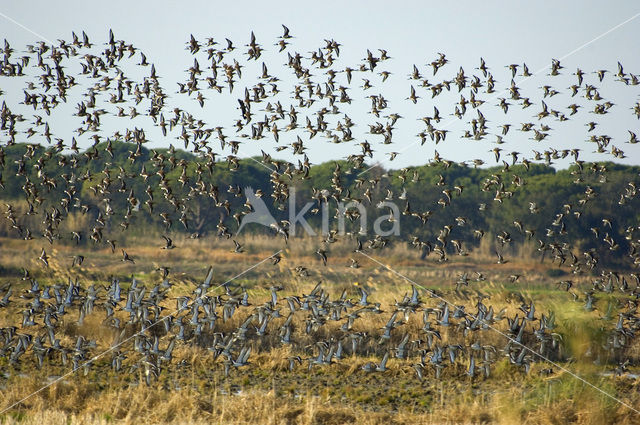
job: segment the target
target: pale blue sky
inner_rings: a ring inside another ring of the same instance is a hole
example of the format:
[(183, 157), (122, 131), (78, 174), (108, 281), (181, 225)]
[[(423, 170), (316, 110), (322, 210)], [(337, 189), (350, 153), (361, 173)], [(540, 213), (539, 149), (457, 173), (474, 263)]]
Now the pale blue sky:
[[(109, 28), (113, 29), (117, 37), (139, 47), (155, 65), (173, 104), (187, 108), (213, 126), (222, 125), (230, 135), (238, 113), (236, 100), (255, 79), (240, 82), (232, 96), (210, 98), (203, 110), (195, 100), (176, 94), (177, 82), (187, 79), (184, 71), (194, 60), (184, 46), (191, 33), (201, 41), (210, 36), (223, 42), (225, 37), (234, 40), (240, 61), (251, 31), (266, 50), (262, 57), (272, 73), (280, 77), (279, 89), (286, 93), (292, 90), (294, 81), (284, 66), (286, 54), (278, 54), (274, 44), (282, 31), (280, 24), (288, 25), (294, 38), (289, 49), (309, 56), (309, 52), (324, 46), (324, 38), (332, 38), (342, 44), (340, 60), (335, 67), (357, 66), (366, 55), (367, 48), (378, 56), (378, 48), (386, 49), (392, 58), (377, 67), (394, 73), (383, 86), (376, 74), (356, 74), (349, 91), (355, 102), (344, 109), (355, 122), (354, 137), (372, 141), (377, 160), (386, 160), (388, 151), (401, 152), (395, 160), (384, 164), (393, 168), (424, 163), (433, 156), (435, 147), (443, 157), (458, 161), (480, 158), (492, 164), (495, 135), (474, 143), (460, 138), (475, 114), (472, 109), (461, 121), (449, 116), (460, 96), (456, 88), (432, 101), (428, 91), (418, 91), (422, 97), (415, 106), (405, 99), (413, 82), (406, 79), (415, 63), (430, 82), (454, 77), (461, 65), (469, 76), (482, 74), (476, 69), (482, 56), (496, 79), (498, 91), (507, 87), (511, 76), (505, 65), (526, 62), (531, 72), (542, 72), (519, 85), (524, 96), (530, 97), (534, 105), (522, 112), (515, 104), (505, 116), (497, 106), (496, 94), (478, 94), (487, 103), (480, 108), (489, 121), (490, 134), (498, 133), (496, 126), (506, 123), (514, 125), (502, 148), (507, 152), (515, 150), (532, 157), (532, 150), (582, 148), (582, 159), (614, 159), (609, 155), (593, 155), (594, 145), (585, 142), (588, 136), (584, 123), (593, 120), (601, 124), (593, 133), (613, 136), (612, 144), (626, 152), (625, 163), (640, 163), (640, 147), (627, 144), (630, 130), (640, 134), (640, 123), (629, 108), (640, 99), (640, 86), (626, 86), (613, 80), (611, 73), (602, 84), (590, 72), (601, 68), (616, 72), (617, 60), (623, 63), (626, 72), (640, 74), (640, 16), (574, 53), (577, 49), (639, 13), (640, 5), (636, 2), (498, 2), (494, 1), (414, 2), (193, 2), (189, 5), (177, 2), (113, 1), (100, 3), (75, 1), (61, 3), (55, 2), (6, 3), (0, 7), (0, 12), (49, 40), (71, 39), (71, 31), (86, 31), (94, 43), (106, 43)], [(551, 119), (545, 122), (554, 129), (543, 143), (527, 140), (532, 134), (513, 131), (524, 121), (536, 122), (544, 84), (553, 85), (561, 94), (545, 101), (553, 108), (567, 112), (566, 107), (573, 102), (586, 105), (573, 120), (561, 124)], [(396, 112), (405, 117), (396, 123), (392, 145), (377, 144), (381, 137), (367, 134), (369, 124), (386, 121), (368, 114), (370, 102), (364, 96), (381, 93), (390, 101), (389, 112)], [(598, 87), (603, 98), (616, 104), (605, 117), (586, 112), (595, 103), (571, 98), (566, 88), (576, 80), (571, 74), (578, 66), (588, 73), (584, 79)], [(425, 127), (417, 118), (432, 114), (435, 104), (444, 118), (436, 127), (449, 129), (447, 140), (436, 147), (432, 141), (420, 147), (416, 134)], [(318, 136), (307, 143), (309, 156), (314, 163), (345, 156), (359, 149), (356, 144), (332, 145)], [(38, 40), (36, 36), (1, 16), (2, 34), (18, 49)], [(267, 139), (258, 142), (248, 141), (241, 146), (240, 156), (249, 156), (274, 147), (276, 142)], [(437, 52), (444, 52), (449, 62), (434, 78), (427, 64), (437, 58)], [(543, 68), (551, 63), (551, 58), (562, 58), (563, 76), (549, 77)], [(179, 140), (165, 139), (150, 131), (155, 145), (181, 144)], [(0, 81), (5, 92), (22, 91), (14, 82), (4, 79)], [(374, 87), (365, 92), (360, 89), (362, 78), (370, 79)], [(259, 67), (246, 66), (245, 73), (257, 76)], [(327, 76), (316, 73), (314, 81), (324, 82)], [(206, 55), (199, 57), (201, 65), (206, 65)]]

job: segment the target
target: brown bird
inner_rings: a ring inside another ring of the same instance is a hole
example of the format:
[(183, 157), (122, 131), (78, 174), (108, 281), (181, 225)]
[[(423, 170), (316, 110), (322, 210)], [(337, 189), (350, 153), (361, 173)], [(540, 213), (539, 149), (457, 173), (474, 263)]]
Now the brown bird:
[(326, 251), (322, 249), (318, 249), (317, 248), (316, 253), (320, 257), (322, 261), (324, 266), (326, 266), (327, 262), (327, 258)]
[(176, 247), (173, 243), (172, 239), (164, 235), (162, 235), (162, 236), (166, 243), (165, 246), (161, 247), (161, 249), (169, 250), (172, 249), (176, 248)]
[(122, 257), (121, 261), (126, 262), (130, 262), (133, 264), (135, 264), (135, 262), (133, 258), (129, 256), (127, 252), (123, 249), (121, 249), (123, 258)]
[(42, 261), (46, 267), (49, 267), (49, 263), (48, 261), (49, 257), (48, 257), (44, 248), (43, 247), (40, 256), (37, 258)]

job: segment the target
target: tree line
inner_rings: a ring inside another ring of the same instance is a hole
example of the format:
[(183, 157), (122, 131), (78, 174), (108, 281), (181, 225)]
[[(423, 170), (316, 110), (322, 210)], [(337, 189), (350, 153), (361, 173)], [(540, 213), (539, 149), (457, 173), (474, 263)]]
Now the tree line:
[[(268, 156), (229, 161), (204, 153), (193, 153), (175, 149), (147, 149), (144, 145), (110, 141), (96, 144), (85, 151), (62, 153), (51, 147), (21, 143), (3, 147), (0, 157), (0, 198), (14, 209), (22, 209), (25, 215), (12, 219), (5, 214), (0, 236), (23, 237), (24, 227), (37, 226), (36, 213), (83, 216), (85, 225), (95, 226), (96, 221), (108, 230), (120, 228), (129, 232), (172, 231), (198, 235), (215, 234), (234, 235), (244, 214), (251, 212), (243, 192), (248, 186), (261, 195), (261, 199), (277, 220), (288, 220), (288, 196), (295, 190), (296, 207), (301, 208), (309, 201), (316, 202), (304, 219), (320, 230), (322, 205), (326, 203), (331, 218), (346, 212), (337, 210), (338, 203), (353, 205), (346, 213), (347, 230), (362, 235), (372, 232), (370, 219), (362, 230), (357, 215), (364, 207), (369, 217), (386, 216), (399, 224), (402, 241), (421, 241), (421, 247), (438, 245), (443, 230), (457, 246), (446, 245), (448, 252), (471, 250), (485, 237), (493, 238), (497, 249), (515, 245), (528, 239), (541, 244), (567, 244), (580, 250), (597, 252), (609, 261), (615, 262), (636, 245), (640, 215), (640, 205), (636, 191), (640, 167), (611, 163), (575, 163), (567, 169), (556, 169), (545, 163), (520, 163), (498, 167), (479, 167), (442, 160), (400, 170), (387, 170), (380, 166), (369, 167), (360, 160), (342, 160), (313, 165), (303, 173), (293, 164), (272, 159)], [(396, 204), (400, 215), (389, 217), (389, 208), (377, 208), (384, 201)], [(248, 225), (246, 232), (269, 232), (259, 225)]]

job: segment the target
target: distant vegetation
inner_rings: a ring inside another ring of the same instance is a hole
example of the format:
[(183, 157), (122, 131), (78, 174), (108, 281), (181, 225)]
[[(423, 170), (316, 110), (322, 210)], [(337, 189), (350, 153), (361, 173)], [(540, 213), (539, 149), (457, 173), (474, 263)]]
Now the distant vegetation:
[[(485, 241), (486, 249), (503, 251), (528, 239), (539, 244), (569, 244), (578, 259), (586, 252), (602, 264), (630, 268), (633, 251), (630, 241), (637, 240), (640, 209), (636, 188), (640, 168), (610, 163), (582, 163), (559, 171), (543, 163), (483, 168), (441, 160), (424, 166), (388, 171), (377, 166), (366, 173), (367, 164), (344, 161), (333, 161), (312, 166), (306, 175), (291, 169), (291, 164), (266, 157), (227, 162), (202, 152), (198, 155), (180, 150), (158, 149), (149, 150), (140, 144), (111, 141), (98, 144), (83, 152), (61, 154), (54, 149), (36, 145), (20, 144), (4, 147), (1, 172), (4, 188), (0, 193), (4, 202), (25, 213), (31, 204), (50, 214), (71, 215), (66, 229), (45, 229), (37, 215), (20, 215), (15, 224), (5, 216), (0, 221), (0, 236), (23, 237), (25, 229), (65, 241), (72, 241), (70, 230), (85, 232), (85, 244), (98, 220), (100, 231), (126, 230), (130, 234), (173, 231), (188, 234), (234, 234), (244, 214), (249, 212), (243, 190), (248, 187), (263, 193), (262, 198), (276, 219), (288, 219), (288, 192), (274, 195), (272, 181), (284, 182), (295, 192), (298, 211), (306, 202), (316, 199), (316, 206), (304, 216), (317, 231), (321, 228), (320, 199), (325, 198), (330, 208), (331, 226), (335, 228), (336, 202), (361, 201), (368, 214), (369, 235), (374, 218), (387, 215), (389, 210), (375, 207), (384, 198), (399, 206), (402, 238), (419, 249), (437, 246), (439, 233), (449, 225), (449, 239), (461, 243), (462, 251), (448, 243), (444, 254), (464, 253)], [(361, 228), (355, 209), (347, 211), (346, 230), (357, 233)], [(249, 224), (248, 232), (269, 232), (266, 228)]]

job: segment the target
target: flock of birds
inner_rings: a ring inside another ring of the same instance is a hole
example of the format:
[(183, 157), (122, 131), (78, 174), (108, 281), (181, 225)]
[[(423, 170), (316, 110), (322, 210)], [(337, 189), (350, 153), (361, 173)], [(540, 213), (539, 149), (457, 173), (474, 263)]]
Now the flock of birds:
[[(367, 290), (360, 286), (358, 298), (351, 298), (346, 290), (334, 300), (319, 282), (308, 294), (280, 296), (283, 286), (269, 287), (270, 296), (266, 301), (250, 298), (246, 288), (228, 283), (214, 286), (212, 266), (202, 283), (190, 294), (175, 297), (175, 309), (169, 302), (168, 294), (172, 286), (168, 278), (148, 289), (134, 278), (126, 291), (116, 277), (108, 286), (92, 284), (86, 288), (69, 278), (68, 285), (54, 284), (43, 287), (34, 279), (16, 300), (11, 288), (1, 297), (0, 308), (7, 309), (16, 304), (23, 307), (21, 325), (0, 328), (2, 339), (0, 355), (15, 367), (31, 365), (40, 368), (45, 364), (88, 373), (103, 356), (111, 359), (111, 368), (118, 373), (139, 375), (150, 386), (171, 365), (176, 345), (207, 349), (215, 362), (217, 358), (227, 377), (231, 370), (248, 366), (254, 348), (266, 352), (278, 347), (290, 347), (289, 371), (337, 363), (347, 357), (365, 358), (379, 355), (380, 362), (365, 362), (360, 366), (363, 372), (385, 372), (390, 356), (399, 360), (402, 368), (414, 369), (417, 379), (440, 379), (443, 370), (452, 369), (451, 376), (456, 376), (463, 364), (467, 375), (490, 377), (492, 365), (505, 356), (527, 374), (533, 362), (557, 361), (564, 356), (562, 335), (556, 332), (557, 325), (554, 312), (539, 314), (533, 301), (524, 302), (513, 316), (506, 314), (506, 308), (497, 311), (485, 301), (489, 297), (478, 292), (470, 312), (463, 305), (470, 299), (469, 293), (453, 298), (458, 304), (451, 303), (437, 292), (412, 285), (410, 292), (387, 308), (371, 300)], [(597, 282), (602, 293), (619, 292), (636, 294), (618, 314), (616, 321), (612, 303), (601, 319), (614, 323), (603, 343), (610, 359), (618, 359), (613, 372), (623, 375), (631, 361), (622, 356), (633, 340), (640, 323), (637, 313), (637, 292), (623, 287), (625, 277), (611, 276), (596, 281), (584, 304), (584, 310), (593, 311)], [(100, 311), (105, 311), (100, 325), (112, 330), (115, 337), (110, 347), (98, 347), (97, 342), (79, 334), (74, 344), (61, 343), (70, 336), (60, 330), (65, 322), (81, 326), (90, 315), (101, 316)], [(488, 334), (498, 328), (507, 342), (503, 346)], [(553, 368), (543, 368), (539, 373), (554, 374)], [(225, 293), (216, 296), (212, 292), (222, 287)], [(372, 327), (381, 316), (383, 327)], [(185, 359), (176, 366), (185, 366)]]
[[(266, 351), (279, 346), (291, 346), (291, 353), (307, 353), (303, 357), (295, 355), (288, 358), (290, 371), (303, 364), (308, 368), (335, 363), (347, 356), (368, 357), (379, 354), (382, 361), (364, 363), (361, 369), (366, 372), (384, 372), (389, 355), (411, 364), (419, 379), (423, 380), (425, 368), (431, 367), (438, 379), (443, 370), (464, 356), (468, 358), (468, 374), (489, 377), (492, 364), (504, 354), (516, 365), (528, 370), (535, 356), (521, 345), (526, 342), (541, 355), (555, 358), (560, 348), (561, 336), (553, 332), (556, 326), (553, 314), (537, 316), (534, 303), (521, 306), (523, 316), (506, 317), (504, 309), (496, 311), (479, 296), (473, 312), (467, 312), (463, 305), (451, 305), (447, 302), (425, 302), (418, 287), (395, 303), (379, 333), (357, 330), (370, 327), (371, 317), (384, 314), (380, 304), (371, 301), (367, 290), (361, 287), (359, 299), (349, 299), (346, 291), (333, 300), (319, 282), (309, 294), (278, 297), (282, 287), (271, 286), (269, 300), (254, 305), (245, 289), (226, 284), (224, 295), (211, 295), (213, 267), (191, 295), (177, 296), (175, 309), (167, 307), (167, 294), (172, 285), (167, 279), (151, 288), (146, 288), (135, 280), (127, 290), (122, 289), (117, 278), (107, 287), (90, 285), (87, 289), (70, 280), (68, 284), (42, 287), (34, 280), (20, 298), (30, 302), (22, 312), (22, 325), (2, 328), (2, 356), (17, 366), (28, 356), (39, 369), (45, 362), (88, 372), (92, 366), (97, 344), (80, 335), (71, 346), (62, 345), (58, 325), (68, 318), (80, 326), (89, 315), (104, 311), (103, 325), (113, 329), (116, 336), (109, 354), (113, 371), (127, 373), (140, 369), (148, 385), (170, 364), (175, 344), (194, 345), (210, 351), (214, 360), (221, 356), (225, 377), (232, 368), (247, 366), (254, 346)], [(503, 320), (508, 320), (509, 343), (501, 349), (483, 342), (483, 333)], [(15, 302), (10, 291), (3, 295), (0, 306), (5, 309)], [(622, 341), (627, 330), (621, 321), (617, 330)], [(125, 358), (136, 359), (127, 369), (122, 367)], [(325, 327), (332, 328), (327, 339), (320, 339)], [(473, 339), (469, 345), (454, 343), (456, 339)], [(419, 325), (411, 328), (407, 324), (413, 317)], [(131, 348), (121, 344), (130, 338), (133, 342)], [(445, 331), (448, 336), (446, 345), (441, 342)], [(173, 311), (168, 316), (161, 313), (166, 309)]]
[[(392, 111), (384, 94), (368, 94), (372, 122), (366, 126), (373, 143), (354, 135), (355, 121), (340, 110), (357, 101), (355, 85), (367, 94), (395, 77), (383, 67), (390, 57), (386, 50), (368, 51), (360, 63), (339, 67), (341, 44), (332, 39), (308, 54), (292, 51), (290, 30), (285, 27), (275, 46), (295, 80), (291, 92), (263, 61), (269, 48), (262, 46), (252, 32), (248, 45), (238, 46), (230, 40), (190, 38), (185, 47), (193, 57), (186, 80), (178, 83), (176, 97), (194, 99), (203, 110), (225, 94), (236, 100), (237, 115), (232, 126), (210, 125), (185, 107), (168, 106), (174, 98), (163, 88), (155, 67), (139, 49), (110, 33), (106, 45), (93, 44), (85, 33), (54, 45), (40, 42), (19, 53), (5, 40), (0, 67), (0, 82), (24, 82), (22, 101), (12, 106), (4, 99), (0, 111), (0, 188), (4, 188), (2, 174), (17, 176), (27, 208), (23, 211), (7, 201), (4, 217), (15, 230), (15, 237), (29, 241), (41, 238), (52, 245), (62, 239), (79, 242), (86, 237), (97, 246), (108, 245), (127, 264), (136, 261), (105, 229), (116, 216), (123, 218), (117, 227), (126, 232), (135, 214), (159, 216), (168, 230), (177, 220), (195, 239), (189, 202), (207, 198), (221, 213), (217, 236), (234, 242), (233, 253), (244, 253), (243, 245), (233, 238), (233, 224), (254, 210), (248, 199), (241, 208), (232, 209), (228, 196), (244, 198), (243, 188), (204, 183), (203, 176), (222, 166), (232, 173), (240, 169), (240, 150), (250, 143), (277, 143), (273, 151), (293, 155), (297, 162), (274, 159), (269, 148), (264, 149), (261, 164), (270, 169), (271, 196), (277, 205), (285, 205), (292, 184), (308, 177), (312, 165), (306, 153), (316, 136), (329, 142), (356, 146), (356, 152), (348, 156), (349, 171), (337, 164), (326, 188), (313, 188), (313, 198), (319, 207), (334, 200), (374, 204), (384, 200), (402, 200), (406, 205), (403, 215), (425, 223), (464, 192), (462, 186), (449, 187), (443, 177), (436, 184), (442, 191), (438, 211), (412, 209), (405, 190), (400, 196), (378, 191), (382, 178), (366, 178), (366, 161), (373, 158), (374, 150), (394, 143), (394, 127), (406, 117)], [(12, 284), (2, 289), (0, 309), (19, 308), (23, 321), (0, 328), (0, 356), (16, 367), (31, 358), (38, 368), (48, 363), (89, 371), (104, 348), (82, 335), (71, 345), (59, 331), (64, 320), (82, 324), (86, 317), (104, 312), (102, 323), (117, 335), (108, 352), (114, 372), (140, 371), (149, 385), (171, 364), (175, 346), (194, 345), (207, 349), (223, 365), (225, 375), (251, 364), (252, 352), (291, 345), (290, 369), (333, 364), (348, 356), (376, 356), (380, 360), (362, 363), (362, 373), (384, 372), (391, 356), (413, 369), (419, 380), (464, 363), (467, 375), (490, 377), (492, 365), (504, 356), (527, 372), (533, 362), (563, 359), (562, 342), (553, 313), (540, 314), (533, 302), (523, 300), (518, 313), (512, 316), (488, 304), (481, 293), (470, 307), (450, 303), (439, 293), (412, 285), (411, 293), (388, 307), (371, 301), (364, 287), (355, 299), (345, 292), (335, 299), (319, 284), (308, 294), (279, 295), (283, 287), (273, 286), (269, 300), (251, 299), (245, 289), (225, 283), (224, 294), (214, 295), (213, 270), (191, 293), (177, 298), (175, 309), (168, 315), (169, 269), (163, 268), (163, 281), (148, 288), (134, 279), (125, 291), (116, 277), (106, 288), (95, 283), (85, 286), (70, 279), (68, 284), (42, 285), (28, 271), (31, 263), (24, 266), (25, 291)], [(542, 101), (534, 103), (514, 79), (533, 76), (525, 64), (508, 64), (511, 77), (503, 92), (485, 60), (471, 73), (461, 68), (450, 77), (437, 80), (450, 65), (442, 52), (424, 67), (415, 65), (409, 72), (408, 101), (424, 109), (431, 98), (434, 114), (418, 118), (425, 124), (417, 141), (436, 144), (452, 140), (435, 101), (445, 92), (458, 92), (460, 98), (450, 109), (452, 119), (470, 120), (462, 138), (479, 141), (495, 136), (497, 145), (488, 151), (504, 168), (482, 184), (495, 203), (505, 202), (524, 184), (525, 176), (507, 174), (510, 167), (573, 158), (576, 182), (591, 170), (606, 178), (606, 167), (580, 159), (581, 148), (533, 151), (533, 156), (501, 148), (515, 122), (492, 128), (482, 110), (494, 96), (505, 116), (516, 108), (536, 107), (535, 120), (518, 125), (536, 144), (550, 139), (552, 118), (558, 123), (587, 117), (587, 135), (598, 151), (619, 160), (626, 156), (609, 135), (597, 133), (598, 123), (590, 119), (612, 113), (621, 106), (603, 97), (597, 85), (605, 81), (635, 87), (639, 79), (618, 63), (616, 70), (574, 71), (575, 81), (568, 89), (542, 85)], [(640, 296), (640, 280), (637, 273), (626, 274), (600, 267), (594, 250), (577, 254), (571, 245), (553, 240), (565, 231), (564, 218), (579, 215), (598, 194), (589, 185), (576, 205), (565, 204), (551, 221), (551, 233), (539, 238), (539, 248), (578, 275), (589, 269), (595, 276), (583, 299), (585, 310), (593, 310), (598, 293), (619, 294), (619, 303), (604, 315), (613, 324), (607, 328), (606, 349), (616, 361), (615, 371), (622, 374), (631, 361), (624, 356), (640, 325), (636, 302)], [(433, 251), (444, 262), (452, 245), (456, 254), (466, 255), (467, 251), (451, 234), (468, 220), (460, 216), (428, 240), (414, 236), (407, 241), (426, 256)], [(150, 132), (177, 139), (200, 159), (195, 165), (195, 178), (188, 176), (189, 161), (178, 158), (173, 144), (168, 151), (152, 151), (150, 163), (141, 164), (140, 157)], [(71, 118), (81, 124), (68, 135), (56, 132), (52, 118), (72, 98), (78, 103)], [(129, 160), (140, 172), (135, 174), (110, 166), (115, 141), (130, 142)], [(61, 233), (61, 224), (72, 211), (93, 215), (91, 228)], [(385, 236), (357, 237), (354, 254), (383, 250), (389, 241)], [(594, 237), (611, 251), (619, 248), (609, 219), (603, 217), (602, 228), (593, 228)], [(638, 226), (623, 232), (632, 249), (625, 257), (632, 267), (640, 264)], [(58, 174), (48, 170), (106, 160), (100, 172)], [(326, 247), (342, 236), (331, 232), (314, 253), (323, 265), (330, 261)], [(420, 181), (419, 173), (406, 169), (386, 173), (383, 178)], [(619, 190), (621, 207), (638, 196), (635, 181)], [(487, 343), (486, 334), (496, 327), (506, 332), (506, 344)], [(24, 143), (24, 154), (13, 163), (5, 163), (6, 150)], [(285, 219), (273, 225), (276, 235), (289, 243), (289, 223)], [(82, 184), (88, 181), (100, 203), (92, 204), (80, 195)], [(465, 273), (455, 282), (458, 289), (485, 278), (480, 272), (475, 278)], [(127, 211), (113, 211), (115, 193), (126, 194)], [(551, 61), (549, 81), (567, 72), (558, 60)], [(344, 174), (359, 171), (353, 194), (343, 183)], [(529, 238), (535, 236), (525, 220), (515, 219), (514, 226)], [(43, 246), (37, 259), (38, 267), (49, 268), (50, 253)], [(512, 243), (511, 230), (496, 231), (499, 246)], [(243, 68), (262, 61), (255, 84)], [(573, 102), (565, 108), (551, 105), (568, 90)], [(28, 228), (25, 218), (40, 213), (42, 228)], [(364, 330), (378, 314), (385, 318), (382, 329)], [(453, 164), (436, 152), (431, 165), (445, 168)], [(139, 81), (125, 73), (130, 67), (149, 71)], [(131, 187), (133, 181), (144, 181), (146, 202)], [(64, 195), (48, 204), (47, 196), (54, 187)], [(164, 250), (177, 248), (170, 236), (163, 235)], [(158, 196), (173, 209), (158, 213)], [(479, 157), (463, 163), (477, 167), (488, 162)], [(85, 255), (74, 255), (72, 267), (83, 265)], [(295, 271), (299, 277), (309, 277), (308, 269), (300, 265)], [(176, 196), (177, 186), (190, 188), (186, 197)], [(182, 169), (175, 182), (167, 176), (172, 169)], [(638, 143), (637, 134), (630, 130), (628, 143)], [(574, 281), (565, 279), (560, 285), (570, 291)], [(497, 264), (507, 263), (502, 253), (496, 250)], [(153, 125), (139, 128), (137, 124), (148, 117)], [(640, 119), (640, 101), (630, 107)], [(476, 237), (484, 237), (484, 229), (475, 229)], [(271, 258), (276, 265), (281, 259), (279, 253)], [(390, 161), (402, 152), (392, 151)], [(26, 168), (32, 162), (35, 174)]]

